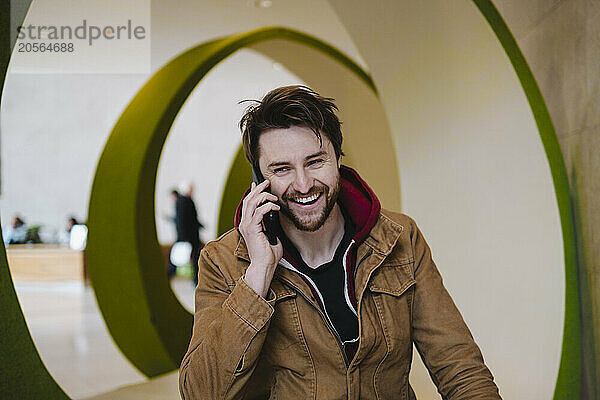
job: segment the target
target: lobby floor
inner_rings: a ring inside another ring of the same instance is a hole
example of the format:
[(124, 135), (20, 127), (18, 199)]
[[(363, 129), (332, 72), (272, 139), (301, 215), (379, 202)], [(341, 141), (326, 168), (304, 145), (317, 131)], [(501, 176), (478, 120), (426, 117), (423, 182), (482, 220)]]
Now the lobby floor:
[[(43, 361), (55, 380), (72, 399), (82, 399), (108, 392), (124, 386), (147, 382), (147, 378), (131, 365), (121, 353), (112, 340), (99, 310), (91, 287), (74, 282), (15, 282), (15, 286), (29, 329)], [(193, 284), (187, 280), (174, 279), (172, 283), (173, 290), (184, 306), (191, 311), (193, 307)], [(178, 399), (177, 382), (177, 373), (158, 379), (164, 393), (173, 391), (174, 399)], [(104, 395), (97, 398), (107, 399), (112, 397)], [(142, 385), (149, 388), (153, 385)]]

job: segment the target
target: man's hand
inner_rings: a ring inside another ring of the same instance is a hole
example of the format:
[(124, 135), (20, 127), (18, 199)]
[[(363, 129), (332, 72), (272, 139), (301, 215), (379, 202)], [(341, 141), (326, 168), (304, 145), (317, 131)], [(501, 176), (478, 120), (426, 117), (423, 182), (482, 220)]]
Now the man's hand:
[(270, 245), (267, 237), (263, 231), (263, 227), (262, 222), (264, 215), (271, 211), (278, 211), (280, 207), (273, 202), (278, 201), (276, 196), (264, 190), (269, 186), (270, 182), (267, 179), (258, 185), (253, 182), (250, 193), (242, 200), (242, 214), (240, 223), (238, 228), (246, 244), (251, 262), (246, 272), (244, 279), (248, 285), (265, 299), (276, 267), (283, 254), (283, 248), (279, 238), (276, 245)]

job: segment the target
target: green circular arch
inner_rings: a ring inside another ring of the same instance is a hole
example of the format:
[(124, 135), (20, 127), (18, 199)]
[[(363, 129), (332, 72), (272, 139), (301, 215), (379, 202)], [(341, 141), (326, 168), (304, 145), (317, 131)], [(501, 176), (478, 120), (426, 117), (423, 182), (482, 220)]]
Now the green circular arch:
[(238, 150), (230, 167), (225, 183), (219, 210), (217, 226), (217, 237), (232, 229), (237, 205), (239, 201), (243, 196), (248, 186), (248, 182), (252, 181), (252, 170), (246, 158), (242, 146), (239, 146)]
[(565, 303), (562, 345), (559, 369), (553, 397), (555, 400), (580, 399), (582, 376), (582, 338), (581, 333), (577, 251), (575, 227), (574, 207), (571, 198), (566, 167), (551, 117), (539, 88), (531, 70), (516, 41), (502, 17), (491, 0), (473, 0), (475, 5), (486, 19), (507, 55), (521, 84), (535, 120), (550, 168), (560, 217), (565, 263)]
[(154, 199), (157, 169), (162, 148), (174, 119), (187, 98), (198, 83), (213, 67), (239, 49), (268, 39), (286, 39), (312, 47), (330, 56), (355, 74), (377, 93), (371, 77), (359, 66), (335, 48), (307, 34), (281, 27), (259, 29), (207, 42), (186, 51), (172, 60), (151, 77), (126, 108), (112, 130), (99, 161), (92, 186), (88, 215), (89, 235), (87, 248), (89, 273), (99, 306), (111, 335), (122, 352), (146, 376), (155, 376), (177, 368), (187, 348), (194, 318), (180, 304), (173, 293), (167, 280), (156, 233)]

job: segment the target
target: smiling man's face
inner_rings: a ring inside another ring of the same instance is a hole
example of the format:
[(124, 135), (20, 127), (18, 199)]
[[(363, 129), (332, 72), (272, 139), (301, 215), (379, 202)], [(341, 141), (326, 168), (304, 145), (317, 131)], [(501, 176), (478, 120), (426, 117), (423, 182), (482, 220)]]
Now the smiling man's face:
[(288, 128), (271, 129), (262, 133), (259, 139), (259, 165), (264, 177), (271, 182), (269, 191), (278, 197), (282, 214), (290, 220), (298, 230), (314, 232), (319, 229), (325, 223), (336, 203), (339, 192), (340, 184), (339, 168), (341, 160), (337, 160), (333, 146), (325, 135), (321, 135), (322, 145), (312, 130), (306, 127), (294, 126)]

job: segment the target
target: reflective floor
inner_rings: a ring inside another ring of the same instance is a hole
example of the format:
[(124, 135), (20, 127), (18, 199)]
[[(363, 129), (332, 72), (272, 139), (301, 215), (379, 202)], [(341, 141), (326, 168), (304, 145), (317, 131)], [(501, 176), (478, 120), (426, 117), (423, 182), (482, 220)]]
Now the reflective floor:
[[(71, 398), (80, 399), (107, 392), (123, 386), (144, 382), (148, 379), (133, 367), (123, 356), (112, 340), (100, 313), (92, 289), (79, 282), (46, 282), (42, 283), (16, 282), (15, 286), (28, 325), (34, 341), (46, 366), (56, 381)], [(189, 310), (193, 309), (193, 285), (190, 281), (175, 279), (172, 283), (173, 289), (182, 304)], [(168, 385), (175, 385), (173, 394), (177, 395), (175, 377), (168, 379)]]

